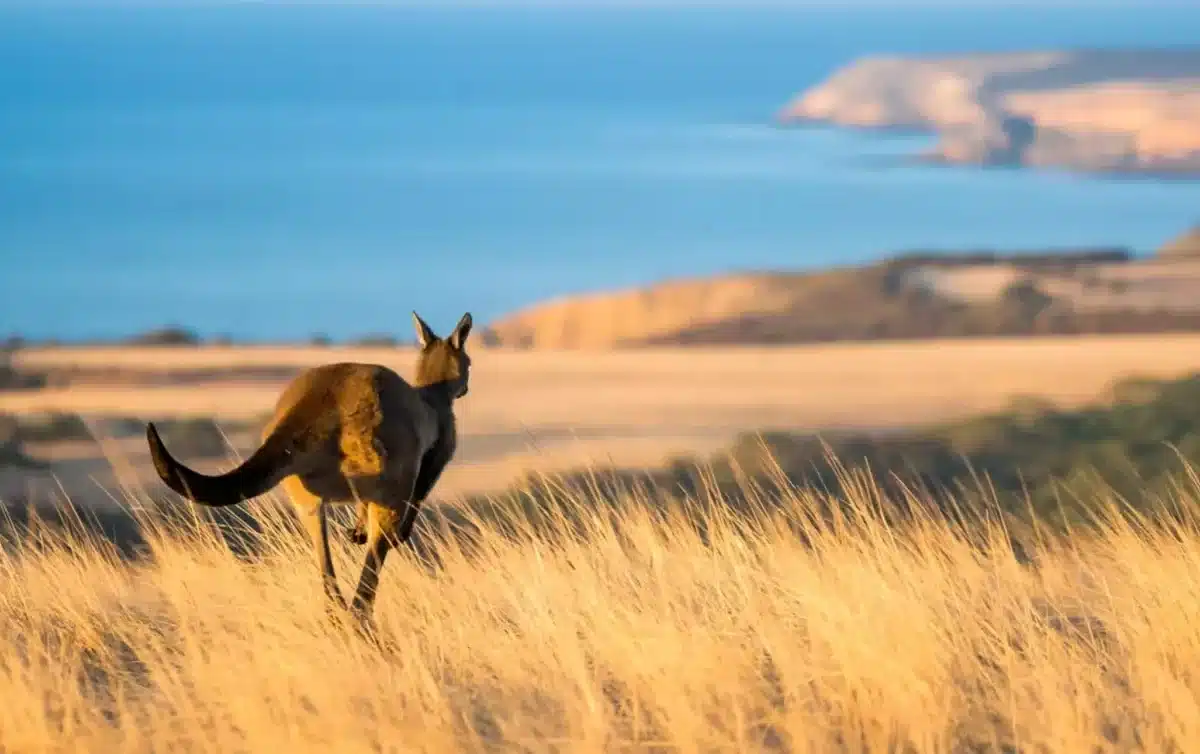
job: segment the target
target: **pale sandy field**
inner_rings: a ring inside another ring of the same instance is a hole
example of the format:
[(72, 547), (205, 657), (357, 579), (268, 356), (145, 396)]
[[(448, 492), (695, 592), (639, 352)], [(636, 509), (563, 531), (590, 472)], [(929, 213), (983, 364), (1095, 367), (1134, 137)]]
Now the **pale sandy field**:
[[(1008, 339), (764, 348), (663, 349), (616, 351), (517, 351), (477, 348), (474, 353), (471, 394), (459, 404), (462, 450), (434, 494), (445, 498), (502, 487), (525, 469), (555, 470), (598, 462), (642, 467), (658, 465), (672, 455), (717, 451), (740, 431), (768, 428), (891, 428), (956, 417), (1000, 407), (1017, 395), (1037, 395), (1066, 406), (1101, 397), (1114, 379), (1131, 375), (1170, 377), (1200, 369), (1200, 336), (1153, 336)], [(250, 379), (228, 372), (178, 385), (106, 385), (101, 381), (41, 391), (0, 393), (0, 412), (71, 411), (98, 421), (106, 416), (211, 416), (230, 421), (257, 416), (269, 411), (283, 383), (280, 379)], [(409, 375), (414, 354), (402, 349), (287, 348), (283, 347), (99, 348), (25, 350), (16, 364), (32, 369), (118, 369), (146, 375), (205, 369), (230, 370), (269, 366), (302, 367), (339, 359), (383, 363)], [(5, 473), (0, 493), (62, 488), (73, 495), (105, 496), (114, 485), (112, 460), (129, 481), (148, 481), (146, 445), (137, 437), (109, 445), (110, 459), (99, 458), (91, 447), (48, 449), (45, 457), (56, 459), (55, 478)], [(230, 460), (184, 458), (207, 472), (230, 466)], [(256, 439), (243, 434), (230, 437), (239, 452), (247, 451)]]

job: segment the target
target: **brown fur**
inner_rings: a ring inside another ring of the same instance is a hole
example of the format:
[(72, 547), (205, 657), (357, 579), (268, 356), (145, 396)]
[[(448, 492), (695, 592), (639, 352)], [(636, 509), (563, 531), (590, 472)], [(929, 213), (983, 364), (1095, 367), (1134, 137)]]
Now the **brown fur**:
[(464, 314), (450, 336), (442, 340), (414, 311), (413, 316), (421, 348), (412, 384), (381, 365), (341, 362), (314, 367), (301, 373), (282, 391), (258, 449), (244, 463), (224, 475), (208, 476), (189, 469), (170, 456), (152, 423), (147, 425), (147, 439), (158, 476), (174, 491), (198, 503), (211, 506), (233, 505), (263, 493), (281, 483), (305, 524), (315, 546), (327, 597), (336, 605), (345, 605), (336, 581), (329, 550), (326, 503), (356, 503), (358, 516), (354, 539), (368, 547), (352, 606), (362, 619), (370, 615), (384, 558), (392, 547), (409, 539), (418, 510), (457, 448), (453, 401), (467, 394), (470, 362), (464, 345), (472, 324), (470, 313)]

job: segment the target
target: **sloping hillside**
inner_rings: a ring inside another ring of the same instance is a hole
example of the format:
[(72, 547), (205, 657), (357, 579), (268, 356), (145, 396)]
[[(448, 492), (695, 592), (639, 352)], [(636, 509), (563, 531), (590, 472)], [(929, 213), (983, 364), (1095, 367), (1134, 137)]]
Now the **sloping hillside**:
[(630, 340), (640, 341), (670, 336), (690, 327), (715, 324), (746, 316), (759, 317), (780, 315), (792, 310), (805, 287), (822, 285), (826, 278), (838, 279), (838, 272), (815, 276), (758, 274), (734, 275), (708, 279), (673, 280), (644, 289), (633, 289), (558, 299), (518, 312), (495, 323), (489, 329), (489, 339), (507, 346), (549, 348), (606, 346)]
[(1164, 245), (1158, 252), (1159, 257), (1170, 260), (1185, 259), (1200, 260), (1200, 225), (1198, 225)]
[(1136, 260), (1120, 249), (1087, 252), (1010, 255), (910, 255), (859, 268), (843, 268), (810, 273), (747, 274), (666, 282), (646, 288), (566, 298), (535, 306), (496, 321), (485, 334), (488, 342), (509, 347), (561, 349), (680, 344), (785, 343), (988, 335), (1193, 331), (1200, 329), (1200, 259), (1181, 257)]

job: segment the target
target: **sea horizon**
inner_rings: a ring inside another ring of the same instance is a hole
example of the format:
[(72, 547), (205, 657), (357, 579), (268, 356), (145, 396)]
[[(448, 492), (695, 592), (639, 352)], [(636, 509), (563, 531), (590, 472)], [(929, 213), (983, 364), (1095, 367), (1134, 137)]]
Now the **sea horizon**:
[(549, 298), (757, 268), (799, 270), (864, 263), (908, 251), (1025, 251), (1104, 246), (1147, 253), (1200, 219), (1200, 188), (1196, 181), (921, 165), (908, 159), (932, 138), (924, 134), (866, 132), (827, 126), (779, 127), (771, 120), (789, 99), (861, 56), (1094, 47), (1161, 47), (1188, 44), (1186, 30), (1200, 24), (1200, 8), (886, 11), (782, 10), (599, 11), (229, 7), (71, 11), (0, 9), (0, 334), (71, 341), (118, 338), (175, 324), (209, 338), (298, 341), (319, 333), (338, 340), (383, 332), (408, 338), (411, 309), (446, 329), (467, 309), (482, 323)]

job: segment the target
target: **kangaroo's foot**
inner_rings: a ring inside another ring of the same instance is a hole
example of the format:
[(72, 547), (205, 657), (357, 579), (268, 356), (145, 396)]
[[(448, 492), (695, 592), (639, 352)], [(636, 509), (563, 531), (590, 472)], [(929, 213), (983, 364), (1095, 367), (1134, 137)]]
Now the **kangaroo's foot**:
[(375, 618), (371, 611), (351, 608), (347, 613), (347, 621), (346, 625), (349, 630), (361, 638), (373, 643), (378, 643), (380, 639), (378, 628)]

